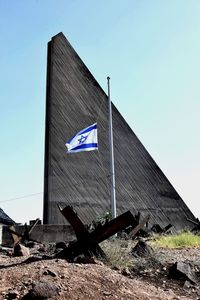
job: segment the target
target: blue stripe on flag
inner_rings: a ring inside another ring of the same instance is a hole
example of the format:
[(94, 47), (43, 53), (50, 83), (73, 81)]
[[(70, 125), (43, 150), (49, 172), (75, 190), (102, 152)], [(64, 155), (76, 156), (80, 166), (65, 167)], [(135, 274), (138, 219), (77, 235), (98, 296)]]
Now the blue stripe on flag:
[(93, 130), (94, 129), (98, 128), (97, 127), (97, 124), (96, 123), (92, 125), (85, 129), (84, 129), (77, 134), (83, 134)]
[(72, 149), (71, 151), (82, 149), (93, 148), (98, 148), (98, 144), (96, 143), (89, 143), (91, 144), (86, 144), (80, 145)]

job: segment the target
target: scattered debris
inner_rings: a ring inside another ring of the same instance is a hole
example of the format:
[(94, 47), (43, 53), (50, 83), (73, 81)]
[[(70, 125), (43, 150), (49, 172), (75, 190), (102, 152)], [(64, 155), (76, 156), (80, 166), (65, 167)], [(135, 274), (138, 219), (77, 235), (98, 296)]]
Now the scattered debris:
[[(47, 244), (45, 255), (38, 253), (28, 257), (9, 257), (3, 254), (0, 255), (1, 284), (0, 287), (0, 299), (8, 300), (8, 295), (14, 288), (19, 294), (16, 299), (23, 299), (24, 295), (28, 295), (25, 299), (32, 299), (28, 291), (32, 288), (32, 283), (39, 280), (46, 281), (57, 286), (60, 289), (58, 293), (53, 299), (111, 299), (124, 299), (128, 300), (137, 299), (145, 300), (150, 299), (161, 299), (170, 300), (175, 299), (194, 300), (200, 298), (199, 281), (200, 267), (199, 262), (200, 256), (199, 249), (195, 248), (183, 249), (165, 249), (155, 248), (152, 256), (146, 256), (142, 257), (136, 256), (131, 256), (130, 264), (124, 261), (124, 265), (114, 271), (109, 268), (101, 261), (101, 262), (95, 258), (87, 258), (83, 254), (75, 259), (73, 265), (64, 260), (52, 258), (56, 248), (55, 244)], [(168, 270), (174, 261), (189, 261), (189, 260), (198, 280), (197, 285), (193, 285), (188, 279), (187, 282), (168, 278)], [(137, 242), (133, 241), (122, 240), (129, 247), (122, 247), (123, 254), (125, 251), (130, 254), (130, 250)], [(109, 242), (114, 245), (120, 241), (118, 238), (114, 240), (110, 239)], [(30, 248), (30, 254), (35, 253), (34, 248)], [(150, 286), (154, 288), (151, 293), (149, 289)], [(108, 291), (112, 296), (106, 297)], [(115, 251), (120, 251), (117, 247)], [(56, 277), (52, 273), (58, 274)], [(145, 242), (149, 245), (149, 241)], [(122, 274), (127, 277), (121, 276)]]
[[(198, 281), (198, 277), (193, 270), (190, 264), (183, 262), (177, 262), (169, 268), (168, 273), (168, 267), (161, 264), (153, 249), (144, 239), (140, 239), (135, 246), (134, 237), (139, 237), (145, 232), (162, 234), (167, 232), (172, 227), (171, 223), (162, 229), (158, 224), (154, 224), (151, 229), (147, 228), (150, 216), (149, 215), (142, 219), (140, 213), (134, 216), (129, 211), (112, 220), (105, 219), (105, 222), (101, 222), (93, 229), (88, 229), (87, 225), (83, 224), (79, 217), (75, 212), (72, 207), (67, 206), (63, 209), (59, 208), (61, 212), (73, 228), (77, 238), (78, 239), (68, 244), (63, 241), (56, 243), (51, 243), (44, 245), (35, 241), (30, 238), (30, 234), (37, 224), (37, 219), (29, 228), (25, 223), (25, 230), (22, 234), (15, 231), (13, 226), (10, 231), (14, 239), (14, 243), (13, 256), (29, 256), (28, 259), (24, 260), (23, 264), (37, 263), (56, 258), (55, 261), (59, 262), (59, 258), (63, 258), (75, 262), (77, 264), (100, 264), (104, 267), (103, 262), (97, 259), (102, 257), (105, 264), (106, 255), (99, 244), (115, 234), (127, 231), (127, 239), (121, 240), (127, 245), (123, 249), (132, 255), (130, 260), (131, 264), (130, 266), (125, 265), (117, 271), (123, 275), (131, 278), (135, 275), (144, 278), (148, 281), (154, 280), (160, 276), (160, 280), (161, 284), (164, 288), (168, 285), (167, 280), (167, 274), (172, 279), (184, 279), (184, 283), (181, 288), (189, 293), (193, 293), (193, 289), (195, 289), (195, 285)], [(5, 299), (19, 299), (19, 295), (24, 297), (21, 299), (46, 299), (52, 297), (58, 298), (60, 291), (60, 285), (56, 285), (48, 282), (52, 281), (57, 283), (60, 279), (64, 279), (68, 278), (66, 274), (61, 274), (55, 266), (51, 270), (51, 265), (40, 268), (40, 276), (46, 276), (47, 282), (42, 280), (35, 283), (28, 293), (27, 292), (31, 283), (24, 284), (24, 289), (22, 295), (20, 287), (15, 291), (9, 290), (4, 295)], [(10, 255), (10, 249), (3, 249), (2, 247), (1, 252)], [(128, 246), (129, 242), (133, 242), (131, 252)]]

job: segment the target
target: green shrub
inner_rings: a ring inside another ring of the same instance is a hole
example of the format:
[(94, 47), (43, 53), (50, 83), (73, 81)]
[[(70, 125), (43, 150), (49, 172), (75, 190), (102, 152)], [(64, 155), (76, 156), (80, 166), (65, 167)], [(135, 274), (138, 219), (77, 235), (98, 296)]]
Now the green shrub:
[(182, 232), (180, 233), (175, 235), (161, 236), (156, 237), (154, 241), (152, 243), (154, 246), (172, 248), (179, 248), (200, 246), (200, 236), (194, 234), (190, 232)]

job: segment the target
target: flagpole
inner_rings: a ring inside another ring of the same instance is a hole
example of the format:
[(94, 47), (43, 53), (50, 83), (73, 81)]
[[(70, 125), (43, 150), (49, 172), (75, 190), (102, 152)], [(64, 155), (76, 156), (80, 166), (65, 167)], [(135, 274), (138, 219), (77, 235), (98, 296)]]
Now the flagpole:
[(116, 218), (116, 201), (115, 184), (115, 176), (114, 163), (114, 159), (113, 140), (113, 136), (112, 117), (112, 107), (110, 95), (110, 77), (107, 77), (108, 93), (109, 112), (109, 137), (110, 155), (110, 166), (111, 184), (111, 208), (112, 218)]

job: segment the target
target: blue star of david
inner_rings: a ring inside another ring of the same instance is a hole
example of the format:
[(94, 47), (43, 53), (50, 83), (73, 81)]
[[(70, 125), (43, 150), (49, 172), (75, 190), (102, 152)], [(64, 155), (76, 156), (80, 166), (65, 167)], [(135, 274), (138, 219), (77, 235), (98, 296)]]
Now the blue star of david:
[(81, 135), (80, 139), (78, 139), (79, 143), (80, 144), (84, 143), (87, 138), (87, 136), (85, 136)]

